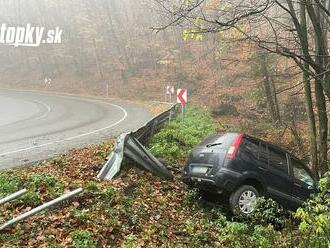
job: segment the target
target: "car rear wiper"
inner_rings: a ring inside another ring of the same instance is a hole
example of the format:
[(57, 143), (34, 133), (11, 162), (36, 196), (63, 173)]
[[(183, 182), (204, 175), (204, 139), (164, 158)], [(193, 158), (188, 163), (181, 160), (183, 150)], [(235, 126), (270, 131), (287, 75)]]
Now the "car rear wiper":
[(212, 144), (207, 144), (206, 147), (209, 148), (215, 146), (223, 144), (221, 143), (214, 143)]

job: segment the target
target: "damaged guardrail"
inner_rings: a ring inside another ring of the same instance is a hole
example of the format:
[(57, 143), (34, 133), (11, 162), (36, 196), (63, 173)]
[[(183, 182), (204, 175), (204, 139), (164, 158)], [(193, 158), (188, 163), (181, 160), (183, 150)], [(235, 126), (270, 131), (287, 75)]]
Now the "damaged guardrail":
[(170, 109), (166, 111), (154, 118), (136, 131), (131, 133), (125, 133), (120, 135), (117, 140), (114, 148), (111, 154), (108, 156), (107, 161), (100, 172), (97, 177), (101, 179), (110, 180), (120, 171), (121, 165), (124, 158), (125, 157), (129, 158), (141, 166), (145, 169), (158, 176), (164, 179), (169, 180), (173, 178), (173, 177), (169, 170), (156, 158), (144, 147), (148, 141), (150, 137), (162, 127), (164, 123), (176, 117), (177, 111), (177, 105), (173, 105)]
[(162, 127), (164, 123), (173, 119), (177, 116), (178, 106), (179, 105), (175, 104), (168, 110), (155, 117), (149, 121), (142, 127), (132, 133), (133, 135), (141, 144), (146, 145), (148, 139)]
[(132, 133), (128, 133), (124, 134), (121, 134), (117, 140), (115, 148), (111, 154), (107, 162), (102, 169), (97, 178), (111, 180), (120, 170), (121, 164), (125, 156), (140, 165), (145, 169), (162, 178), (168, 180), (174, 178), (171, 174), (163, 164), (159, 161), (134, 137)]

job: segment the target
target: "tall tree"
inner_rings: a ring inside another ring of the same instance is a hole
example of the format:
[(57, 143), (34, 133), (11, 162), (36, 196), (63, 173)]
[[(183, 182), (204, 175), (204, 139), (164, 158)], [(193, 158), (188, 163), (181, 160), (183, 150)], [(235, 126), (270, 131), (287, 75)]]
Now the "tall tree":
[[(185, 26), (185, 32), (194, 36), (198, 34), (217, 33), (235, 29), (242, 34), (245, 40), (255, 43), (266, 51), (290, 58), (296, 63), (303, 73), (303, 79), (307, 114), (308, 118), (311, 161), (314, 169), (323, 173), (329, 169), (327, 163), (328, 116), (325, 96), (330, 100), (330, 74), (329, 53), (327, 49), (330, 11), (330, 2), (323, 0), (300, 0), (296, 1), (288, 0), (227, 1), (199, 0), (180, 1), (172, 0), (155, 0), (163, 10), (163, 14), (168, 18), (169, 22), (155, 29), (159, 31), (170, 26)], [(310, 84), (313, 80), (315, 87), (315, 106), (313, 100)], [(316, 126), (318, 126), (317, 149), (316, 142)], [(314, 116), (314, 106), (317, 110), (317, 120)]]

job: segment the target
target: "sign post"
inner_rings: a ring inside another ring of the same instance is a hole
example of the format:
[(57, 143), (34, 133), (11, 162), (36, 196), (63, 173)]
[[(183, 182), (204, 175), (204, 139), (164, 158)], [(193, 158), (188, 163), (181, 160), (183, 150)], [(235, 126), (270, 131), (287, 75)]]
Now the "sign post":
[(107, 80), (106, 85), (106, 95), (108, 99), (109, 97), (109, 83)]
[(188, 101), (188, 97), (187, 90), (186, 88), (181, 88), (183, 89), (178, 89), (177, 92), (177, 103), (180, 103), (182, 108), (182, 118), (184, 118), (185, 114), (185, 105), (186, 105)]
[(172, 103), (172, 96), (174, 93), (174, 86), (170, 86), (170, 85), (166, 87), (166, 90), (165, 101), (167, 101), (167, 96), (169, 96), (169, 102)]

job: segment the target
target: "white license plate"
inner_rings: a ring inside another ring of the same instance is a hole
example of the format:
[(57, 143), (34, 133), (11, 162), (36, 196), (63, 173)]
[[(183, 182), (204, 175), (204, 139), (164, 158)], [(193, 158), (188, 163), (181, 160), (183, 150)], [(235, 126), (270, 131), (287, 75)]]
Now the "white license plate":
[(201, 174), (205, 174), (207, 172), (208, 168), (206, 167), (193, 167), (192, 169), (192, 173)]

